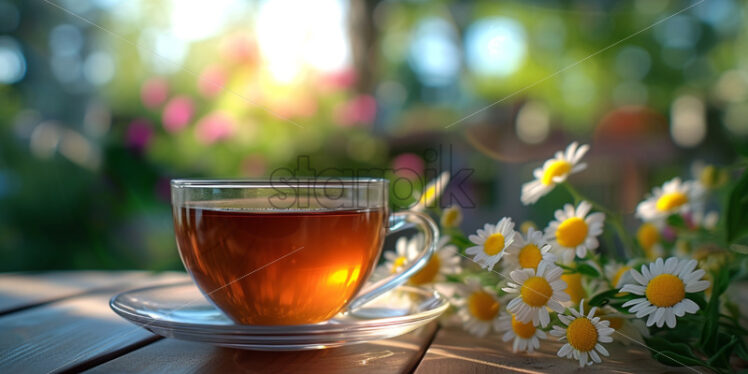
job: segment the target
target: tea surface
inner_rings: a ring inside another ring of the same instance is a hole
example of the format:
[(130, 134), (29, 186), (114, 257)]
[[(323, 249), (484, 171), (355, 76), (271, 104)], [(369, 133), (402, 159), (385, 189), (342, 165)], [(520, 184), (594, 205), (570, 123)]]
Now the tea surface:
[(355, 296), (369, 275), (379, 256), (385, 232), (385, 209), (332, 211), (262, 211), (230, 210), (189, 206), (175, 209), (175, 231), (182, 261), (203, 292), (230, 317), (239, 323), (259, 325), (283, 325), (322, 322), (332, 317)]

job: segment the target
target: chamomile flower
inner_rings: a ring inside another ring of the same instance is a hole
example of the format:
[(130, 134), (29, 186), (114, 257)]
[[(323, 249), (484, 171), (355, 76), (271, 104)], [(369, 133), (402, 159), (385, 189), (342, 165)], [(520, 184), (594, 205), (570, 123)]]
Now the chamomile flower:
[(442, 214), (440, 222), (443, 228), (454, 228), (460, 225), (462, 221), (462, 213), (459, 206), (454, 205), (445, 209)]
[(526, 323), (531, 322), (535, 325), (547, 326), (550, 321), (548, 308), (560, 313), (564, 308), (561, 303), (570, 300), (569, 295), (565, 293), (566, 283), (560, 279), (563, 270), (552, 263), (541, 261), (537, 269), (525, 269), (515, 270), (510, 273), (511, 282), (507, 283), (508, 287), (503, 288), (504, 292), (520, 294), (510, 301), (506, 309), (521, 322)]
[(604, 268), (604, 272), (606, 277), (609, 281), (612, 288), (616, 289), (620, 289), (624, 284), (633, 282), (633, 278), (629, 272), (633, 267), (631, 263), (625, 264), (614, 261), (609, 262), (611, 263), (606, 264)]
[(552, 159), (546, 160), (542, 167), (535, 169), (533, 173), (535, 180), (526, 183), (522, 186), (521, 201), (524, 205), (534, 204), (541, 197), (547, 194), (554, 188), (556, 184), (564, 182), (570, 174), (578, 172), (586, 168), (586, 163), (578, 163), (584, 155), (589, 149), (588, 145), (578, 146), (577, 142), (573, 142), (566, 148), (565, 152), (558, 151)]
[(553, 262), (555, 261), (555, 256), (549, 252), (551, 247), (543, 238), (543, 233), (532, 228), (529, 228), (525, 237), (519, 232), (515, 233), (513, 243), (507, 250), (505, 261), (509, 267), (516, 268), (528, 268), (537, 269), (537, 267), (542, 260)]
[[(408, 280), (409, 284), (418, 286), (422, 285), (440, 283), (446, 280), (446, 275), (461, 273), (460, 260), (457, 247), (449, 243), (450, 237), (444, 236), (438, 240), (435, 251), (428, 263)], [(396, 242), (396, 248), (395, 252), (389, 251), (385, 252), (385, 263), (378, 270), (379, 277), (382, 278), (387, 275), (398, 272), (416, 258), (423, 245), (423, 234), (418, 234), (409, 239), (402, 237)]]
[(461, 297), (453, 302), (459, 308), (458, 315), (461, 320), (466, 331), (479, 337), (487, 335), (492, 329), (497, 330), (499, 322), (501, 308), (500, 302), (495, 291), (488, 287), (481, 286), (480, 281), (475, 278), (470, 277), (465, 279), (465, 283), (458, 288), (458, 293)]
[(672, 328), (676, 326), (676, 317), (681, 317), (687, 313), (696, 313), (700, 307), (694, 302), (686, 297), (686, 293), (691, 293), (706, 290), (710, 285), (710, 281), (701, 280), (705, 273), (704, 269), (694, 270), (697, 264), (697, 260), (680, 260), (672, 256), (665, 261), (661, 258), (650, 264), (641, 266), (641, 273), (632, 268), (630, 272), (636, 283), (626, 284), (621, 288), (621, 292), (628, 292), (646, 297), (630, 300), (623, 304), (624, 308), (630, 306), (629, 312), (636, 313), (637, 318), (649, 316), (645, 325), (661, 327), (666, 323), (668, 327)]
[(561, 257), (563, 262), (568, 263), (572, 261), (575, 255), (581, 258), (585, 257), (588, 251), (596, 249), (599, 245), (598, 236), (602, 234), (605, 215), (599, 212), (588, 214), (592, 206), (587, 201), (582, 201), (575, 210), (574, 205), (566, 204), (563, 209), (556, 210), (555, 215), (556, 220), (550, 222), (548, 227), (545, 230), (545, 239), (549, 241)]
[(478, 229), (477, 233), (469, 236), (469, 240), (476, 245), (466, 249), (466, 254), (474, 256), (473, 260), (484, 268), (490, 270), (496, 265), (505, 253), (505, 250), (512, 244), (515, 239), (514, 222), (509, 218), (504, 216), (496, 225), (486, 224), (483, 229)]
[(689, 181), (683, 182), (677, 177), (665, 183), (662, 187), (654, 187), (652, 194), (638, 205), (636, 215), (644, 221), (651, 222), (661, 222), (672, 214), (685, 213), (693, 210), (701, 206), (704, 193), (704, 189), (698, 181)]
[(579, 311), (570, 307), (571, 315), (558, 313), (558, 318), (566, 326), (553, 326), (553, 330), (549, 331), (551, 335), (559, 337), (560, 341), (566, 340), (568, 342), (559, 349), (557, 355), (560, 357), (571, 358), (579, 360), (580, 367), (602, 362), (600, 355), (609, 356), (608, 350), (604, 348), (601, 343), (610, 343), (614, 339), (610, 336), (615, 330), (609, 326), (609, 321), (600, 318), (595, 316), (598, 308), (592, 307), (587, 315), (584, 314), (584, 303), (580, 303)]
[(506, 314), (500, 317), (498, 325), (499, 330), (505, 332), (502, 337), (502, 341), (507, 342), (513, 339), (513, 352), (521, 351), (532, 352), (540, 347), (540, 339), (547, 339), (546, 333), (538, 328), (531, 322), (524, 323), (517, 320), (513, 315)]
[(660, 229), (654, 224), (650, 222), (644, 222), (638, 229), (636, 235), (637, 241), (643, 250), (648, 260), (652, 261), (659, 257), (663, 256), (664, 252), (661, 242), (661, 238)]
[(437, 178), (428, 183), (423, 192), (420, 196), (416, 204), (409, 209), (414, 211), (421, 211), (428, 207), (432, 207), (435, 202), (441, 195), (449, 182), (450, 176), (449, 172), (445, 171), (440, 174)]

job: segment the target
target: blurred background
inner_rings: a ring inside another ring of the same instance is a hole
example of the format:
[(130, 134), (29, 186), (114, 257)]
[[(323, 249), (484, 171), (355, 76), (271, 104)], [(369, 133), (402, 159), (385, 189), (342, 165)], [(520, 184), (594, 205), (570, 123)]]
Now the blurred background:
[[(169, 179), (179, 177), (267, 178), (276, 168), (295, 168), (299, 154), (308, 156), (312, 168), (410, 168), (425, 176), (413, 181), (419, 187), (437, 174), (423, 171), (446, 168), (475, 170), (463, 185), (475, 205), (464, 210), (463, 229), (470, 230), (508, 214), (519, 222), (534, 218), (542, 227), (568, 195), (559, 189), (531, 208), (519, 204), (521, 184), (530, 180), (533, 168), (575, 139), (592, 145), (588, 171), (571, 177), (584, 192), (625, 212), (632, 232), (636, 225), (631, 216), (639, 199), (653, 186), (678, 175), (698, 178), (700, 164), (731, 165), (746, 148), (748, 121), (748, 13), (744, 2), (733, 0), (682, 1), (654, 0), (625, 1), (579, 0), (471, 1), (253, 0), (82, 0), (18, 1), (0, 0), (0, 271), (78, 268), (181, 269), (174, 241), (169, 200)], [(393, 199), (395, 207), (407, 205), (409, 198)]]

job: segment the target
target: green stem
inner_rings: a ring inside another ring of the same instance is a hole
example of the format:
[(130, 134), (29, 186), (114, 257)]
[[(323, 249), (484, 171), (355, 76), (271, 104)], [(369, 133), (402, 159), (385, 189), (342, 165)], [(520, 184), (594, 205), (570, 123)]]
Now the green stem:
[(629, 259), (633, 257), (633, 253), (632, 252), (635, 247), (630, 235), (626, 234), (623, 224), (622, 216), (618, 213), (611, 210), (593, 200), (588, 198), (583, 195), (570, 184), (567, 182), (562, 183), (562, 184), (574, 199), (576, 204), (577, 204), (583, 200), (588, 202), (596, 209), (602, 212), (606, 215), (606, 223), (610, 225), (615, 230), (616, 234), (620, 239), (623, 246), (624, 253)]

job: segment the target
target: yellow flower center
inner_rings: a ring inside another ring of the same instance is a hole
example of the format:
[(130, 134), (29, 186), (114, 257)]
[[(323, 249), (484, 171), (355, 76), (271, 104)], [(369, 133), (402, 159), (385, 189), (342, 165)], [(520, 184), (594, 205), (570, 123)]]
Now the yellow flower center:
[(554, 183), (553, 179), (556, 177), (566, 175), (570, 171), (572, 167), (571, 163), (564, 160), (555, 160), (546, 168), (542, 177), (541, 182), (546, 186), (550, 185)]
[(442, 226), (447, 228), (456, 227), (461, 219), (461, 211), (457, 208), (449, 208), (444, 211), (441, 220)]
[(615, 274), (612, 280), (612, 284), (615, 288), (621, 278), (627, 271), (631, 269), (631, 267), (627, 266), (622, 266)]
[(505, 243), (505, 239), (503, 235), (499, 233), (494, 233), (488, 237), (485, 241), (483, 245), (485, 254), (490, 256), (494, 256), (503, 250)]
[(513, 314), (511, 319), (512, 328), (515, 334), (520, 337), (525, 339), (529, 339), (535, 334), (536, 328), (531, 321), (527, 323), (523, 323), (517, 320)]
[(569, 295), (571, 300), (574, 304), (578, 304), (583, 298), (586, 298), (586, 292), (582, 285), (582, 273), (573, 273), (571, 274), (565, 274), (561, 275), (561, 279), (566, 282), (567, 286), (565, 292)]
[(670, 307), (681, 301), (685, 296), (685, 286), (682, 280), (676, 276), (671, 274), (660, 274), (649, 281), (645, 293), (648, 300), (654, 305), (658, 307)]
[(399, 256), (401, 257), (396, 258), (393, 264), (391, 271), (391, 273), (395, 273), (407, 262), (407, 258), (403, 256)]
[(556, 239), (561, 246), (573, 248), (583, 243), (586, 238), (588, 231), (588, 225), (581, 217), (572, 217), (563, 221), (558, 227), (556, 231)]
[(575, 319), (567, 328), (566, 335), (569, 345), (582, 352), (587, 352), (593, 349), (597, 343), (598, 335), (597, 329), (590, 320), (585, 317)]
[(671, 211), (680, 207), (688, 202), (688, 198), (685, 194), (681, 192), (676, 191), (674, 192), (670, 192), (663, 195), (657, 200), (656, 205), (656, 209), (660, 211), (665, 212)]
[(522, 286), (520, 292), (522, 299), (527, 305), (534, 307), (539, 307), (544, 306), (552, 295), (553, 290), (547, 280), (541, 277), (535, 276), (526, 280)]
[(520, 267), (525, 268), (531, 268), (536, 269), (538, 265), (542, 259), (542, 254), (539, 248), (534, 244), (528, 244), (521, 249), (518, 256)]
[(657, 228), (654, 224), (649, 223), (645, 223), (639, 227), (636, 234), (637, 240), (643, 249), (648, 250), (652, 248), (659, 240), (660, 236), (659, 232)]
[(471, 315), (482, 321), (490, 321), (494, 319), (499, 312), (499, 303), (490, 293), (483, 291), (477, 291), (469, 296), (468, 301), (468, 308)]
[(415, 274), (409, 279), (409, 283), (416, 285), (421, 285), (431, 283), (434, 281), (439, 272), (441, 265), (440, 259), (437, 254), (434, 254), (425, 266), (419, 271)]

